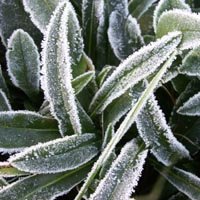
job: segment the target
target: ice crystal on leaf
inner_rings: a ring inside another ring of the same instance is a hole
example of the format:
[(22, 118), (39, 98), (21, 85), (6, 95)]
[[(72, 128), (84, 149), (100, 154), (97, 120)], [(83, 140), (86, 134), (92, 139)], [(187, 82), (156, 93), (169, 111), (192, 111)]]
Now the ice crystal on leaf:
[(12, 110), (10, 103), (5, 93), (0, 89), (0, 111), (7, 111)]

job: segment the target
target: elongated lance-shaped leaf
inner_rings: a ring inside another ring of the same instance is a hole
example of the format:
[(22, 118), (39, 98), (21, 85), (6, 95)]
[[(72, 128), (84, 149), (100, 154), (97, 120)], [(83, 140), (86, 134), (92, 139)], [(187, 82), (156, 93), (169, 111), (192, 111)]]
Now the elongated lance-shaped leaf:
[(6, 54), (7, 61), (8, 65), (8, 72), (11, 78), (12, 83), (17, 87), (21, 89), (32, 99), (36, 98), (39, 92), (39, 83), (40, 77), (39, 73), (40, 69), (40, 65), (39, 54), (36, 46), (33, 40), (28, 33), (25, 32), (21, 29), (19, 29), (15, 31), (14, 32), (10, 38), (8, 44), (8, 50)]
[(168, 166), (173, 164), (179, 161), (180, 159), (185, 158), (190, 158), (188, 150), (175, 138), (170, 128), (167, 124), (166, 120), (163, 113), (160, 109), (154, 96), (151, 96), (142, 110), (138, 116), (136, 121), (137, 127), (138, 130), (141, 137), (144, 141), (146, 145), (150, 147), (151, 151), (153, 154), (159, 161)]
[(40, 31), (36, 28), (29, 18), (28, 14), (24, 11), (24, 7), (22, 3), (22, 0), (5, 0), (7, 1), (1, 0), (0, 3), (0, 35), (5, 46), (7, 46), (7, 40), (16, 29), (20, 29), (21, 28), (25, 31), (29, 33), (35, 40), (38, 45), (40, 44), (41, 35)]
[(53, 14), (54, 9), (55, 10), (59, 3), (65, 1), (63, 0), (34, 0), (36, 1), (28, 0), (23, 0), (23, 4), (26, 12), (27, 11), (29, 13), (32, 21), (42, 33), (45, 33), (47, 25), (48, 25), (52, 14)]
[(72, 80), (72, 86), (74, 90), (76, 95), (81, 92), (94, 77), (95, 73), (94, 71), (90, 71), (88, 72), (87, 72), (79, 76)]
[(8, 99), (5, 93), (0, 89), (0, 111), (11, 111), (12, 109)]
[(0, 66), (0, 88), (8, 97), (9, 95), (9, 93), (8, 88), (6, 84), (5, 80), (2, 73), (1, 64)]
[(90, 200), (103, 200), (101, 199), (108, 200), (128, 200), (134, 190), (133, 189), (138, 183), (139, 178), (140, 178), (143, 167), (148, 150), (144, 150), (145, 146), (140, 140), (134, 139), (128, 143), (122, 148), (121, 152), (115, 161), (114, 161), (105, 177), (100, 182), (94, 194), (90, 196)]
[[(163, 12), (175, 9), (179, 9), (189, 11), (190, 13), (191, 9), (189, 5), (185, 3), (185, 0), (160, 0), (154, 12), (154, 16), (153, 21), (154, 30), (156, 33), (156, 30), (159, 19)], [(168, 24), (169, 23), (165, 24), (168, 25)]]
[(29, 173), (21, 171), (16, 168), (12, 167), (8, 162), (0, 162), (0, 177), (10, 178), (11, 177), (18, 177), (22, 176), (29, 175)]
[(146, 85), (144, 81), (141, 81), (133, 87), (129, 89), (126, 93), (116, 99), (105, 109), (104, 114), (104, 123), (106, 127), (109, 123), (111, 123), (113, 124), (113, 126), (126, 114), (137, 101), (142, 94), (146, 87)]
[(156, 0), (130, 0), (129, 3), (129, 11), (132, 15), (138, 19), (149, 9)]
[(33, 175), (19, 180), (3, 188), (4, 189), (0, 191), (0, 199), (3, 200), (25, 200), (23, 199), (30, 200), (38, 199), (46, 200), (50, 200), (56, 199), (56, 197), (61, 195), (66, 194), (74, 187), (78, 184), (85, 178), (91, 167), (91, 164), (87, 164), (75, 170), (70, 171), (63, 173), (52, 174), (46, 175)]
[(196, 175), (192, 173), (175, 167), (171, 168), (165, 168), (163, 169), (160, 165), (156, 163), (155, 167), (170, 183), (180, 191), (189, 197), (190, 199), (195, 200), (199, 200), (200, 198), (200, 178), (196, 176)]
[(4, 178), (0, 177), (0, 178), (0, 189), (1, 189), (5, 186), (9, 184), (7, 182)]
[(44, 117), (34, 112), (26, 111), (9, 111), (5, 112), (0, 112), (0, 150), (4, 152), (9, 152), (18, 151), (26, 147), (29, 147), (36, 144), (40, 142), (45, 142), (58, 138), (60, 134), (59, 133), (56, 120)]
[(70, 120), (73, 129), (76, 134), (81, 134), (82, 130), (77, 108), (74, 91), (71, 84), (72, 76), (71, 71), (72, 73), (72, 58), (70, 52), (71, 46), (75, 45), (77, 44), (72, 44), (75, 40), (69, 40), (69, 38), (74, 36), (70, 30), (72, 23), (77, 23), (74, 19), (74, 10), (71, 4), (67, 1), (58, 6), (51, 20), (47, 31), (45, 40), (43, 46), (43, 67), (42, 71), (43, 75), (42, 80), (42, 87), (45, 93), (46, 98), (50, 102), (50, 106), (53, 116), (58, 120), (59, 124), (60, 131), (62, 135), (66, 134), (67, 130), (67, 126)]
[(104, 149), (107, 145), (111, 139), (114, 133), (114, 127), (112, 123), (110, 123), (107, 127), (105, 133), (102, 145), (102, 149)]
[(90, 185), (102, 166), (106, 161), (115, 148), (118, 143), (122, 138), (133, 123), (136, 119), (139, 113), (144, 106), (146, 102), (152, 94), (154, 90), (158, 84), (161, 79), (163, 75), (171, 65), (175, 58), (177, 53), (177, 51), (175, 51), (165, 63), (149, 84), (142, 95), (137, 102), (132, 108), (129, 112), (124, 120), (119, 127), (106, 147), (102, 153), (99, 157), (99, 158), (94, 165), (86, 180), (75, 199), (76, 200), (81, 200), (82, 197)]
[(181, 36), (180, 32), (173, 32), (157, 41), (149, 45), (142, 48), (137, 52), (128, 57), (125, 61), (122, 62), (119, 66), (105, 82), (96, 94), (92, 101), (90, 106), (90, 110), (94, 113), (100, 113), (115, 99), (125, 93), (128, 89), (132, 87), (136, 84), (141, 80), (145, 78), (155, 71), (156, 71), (159, 66), (167, 59), (168, 59), (170, 54), (176, 49), (181, 40)]
[(190, 49), (190, 48), (194, 48), (200, 45), (199, 36), (200, 38), (200, 16), (194, 13), (189, 13), (191, 12), (175, 9), (171, 11), (166, 11), (161, 15), (157, 26), (156, 33), (157, 37), (159, 38), (165, 35), (169, 32), (176, 31), (181, 31), (183, 35), (182, 41), (180, 47), (181, 50)]
[(128, 16), (128, 1), (126, 0), (119, 1), (114, 0), (116, 1), (110, 1), (109, 5), (111, 9), (110, 10), (112, 11), (109, 18), (109, 24), (108, 35), (109, 41), (117, 58), (121, 60), (123, 60), (126, 58), (135, 51), (141, 46), (143, 45), (143, 40), (141, 36), (141, 33), (139, 25), (138, 25), (136, 20), (132, 16)]
[(193, 116), (200, 116), (200, 92), (199, 92), (193, 96), (180, 107), (177, 112), (180, 114), (184, 115)]
[(53, 140), (49, 142), (41, 144), (36, 145), (26, 149), (22, 152), (15, 155), (9, 158), (10, 164), (20, 170), (28, 172), (41, 174), (54, 173), (61, 172), (74, 169), (88, 162), (98, 154), (99, 150), (99, 141), (94, 134), (84, 134), (80, 136), (75, 135), (73, 136), (67, 136), (64, 138)]
[(191, 76), (200, 76), (200, 47), (198, 47), (192, 50), (187, 54), (183, 60), (182, 64), (179, 69), (180, 73), (185, 74)]

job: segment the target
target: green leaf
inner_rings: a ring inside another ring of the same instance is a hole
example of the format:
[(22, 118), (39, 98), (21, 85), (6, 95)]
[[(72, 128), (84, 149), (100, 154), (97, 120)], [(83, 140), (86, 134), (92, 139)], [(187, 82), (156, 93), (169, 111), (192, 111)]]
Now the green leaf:
[(95, 73), (94, 71), (88, 71), (90, 72), (85, 72), (85, 73), (79, 76), (72, 80), (72, 86), (75, 92), (75, 96), (76, 95), (81, 92), (94, 77)]
[(189, 52), (185, 57), (182, 62), (182, 64), (179, 69), (180, 73), (185, 74), (189, 76), (200, 76), (200, 47), (198, 47), (194, 49)]
[(154, 2), (156, 2), (156, 0), (130, 0), (129, 3), (129, 10), (131, 14), (135, 17), (139, 19), (148, 9), (150, 7), (151, 7)]
[(23, 4), (25, 9), (25, 11), (29, 13), (32, 21), (38, 28), (42, 33), (45, 33), (47, 25), (48, 25), (50, 20), (51, 16), (59, 3), (65, 1), (63, 0), (33, 0), (35, 1), (29, 0), (23, 0)]
[(0, 177), (0, 178), (0, 189), (1, 189), (5, 186), (9, 184), (7, 182), (4, 178)]
[(1, 88), (3, 92), (8, 96), (9, 96), (9, 93), (8, 88), (6, 84), (5, 80), (2, 73), (1, 64), (0, 66), (0, 90)]
[(104, 149), (111, 139), (114, 133), (114, 126), (110, 123), (107, 127), (105, 132), (104, 139), (102, 145), (102, 149)]
[(5, 1), (0, 1), (0, 35), (5, 46), (7, 45), (7, 40), (16, 29), (20, 29), (20, 28), (29, 33), (35, 40), (38, 45), (40, 43), (41, 35), (41, 34), (35, 26), (34, 26), (29, 18), (28, 14), (24, 11), (24, 7), (22, 3), (22, 0), (7, 0)]
[(189, 5), (185, 3), (185, 0), (160, 0), (154, 12), (154, 16), (153, 21), (154, 31), (156, 32), (158, 22), (161, 15), (166, 11), (167, 11), (175, 9), (179, 9), (184, 10), (190, 12), (191, 12), (191, 9)]
[(156, 158), (161, 162), (166, 165), (169, 166), (176, 163), (177, 162), (181, 159), (186, 158), (190, 158), (188, 150), (175, 138), (170, 128), (167, 124), (166, 120), (163, 113), (160, 109), (154, 96), (152, 96), (147, 102), (146, 104), (138, 116), (136, 122), (139, 133), (141, 137), (144, 141), (146, 145), (150, 147), (151, 151)]
[(29, 34), (25, 32), (21, 29), (19, 29), (15, 31), (14, 32), (10, 38), (8, 44), (8, 50), (6, 54), (7, 61), (8, 67), (8, 72), (11, 78), (13, 84), (21, 89), (28, 95), (30, 99), (34, 101), (37, 97), (39, 93), (39, 87), (40, 73), (39, 75), (40, 65), (39, 54), (36, 46), (33, 40), (29, 35)]
[(171, 168), (166, 168), (163, 170), (162, 171), (161, 167), (156, 165), (156, 169), (175, 187), (180, 191), (186, 195), (191, 199), (196, 200), (200, 199), (200, 178), (193, 174), (189, 172), (175, 167)]
[(12, 109), (8, 99), (7, 98), (5, 93), (0, 89), (0, 111), (11, 111)]
[(59, 132), (58, 132), (56, 120), (44, 117), (36, 113), (28, 111), (9, 111), (5, 112), (0, 112), (0, 150), (5, 152), (9, 152), (18, 151), (21, 149), (34, 145), (40, 142), (44, 142), (55, 139), (59, 137)]
[(126, 92), (130, 88), (131, 88), (140, 81), (145, 78), (158, 69), (158, 68), (169, 56), (176, 48), (180, 42), (181, 38), (180, 32), (174, 32), (149, 45), (144, 47), (130, 56), (124, 61), (120, 65), (104, 83), (95, 96), (92, 101), (90, 105), (90, 109), (94, 115), (94, 113), (101, 113), (112, 101)]
[(162, 77), (165, 73), (169, 67), (170, 67), (176, 56), (177, 52), (175, 51), (171, 56), (165, 63), (149, 84), (142, 95), (137, 102), (132, 108), (129, 112), (108, 144), (99, 157), (99, 158), (94, 165), (86, 180), (75, 199), (76, 200), (81, 200), (82, 197), (92, 182), (96, 175), (98, 173), (102, 166), (107, 160), (115, 148), (118, 143), (122, 138), (130, 127), (134, 122), (139, 113), (145, 104), (146, 102), (152, 94)]
[(56, 173), (74, 169), (88, 162), (98, 154), (99, 150), (99, 141), (94, 134), (84, 134), (80, 136), (75, 135), (71, 136), (67, 136), (64, 138), (54, 140), (41, 144), (36, 145), (26, 149), (22, 152), (10, 157), (9, 161), (11, 165), (22, 171), (40, 174)]
[(175, 31), (181, 31), (183, 35), (182, 41), (180, 47), (181, 50), (190, 49), (190, 48), (194, 48), (200, 45), (199, 36), (200, 38), (200, 16), (194, 13), (191, 13), (187, 11), (180, 10), (176, 9), (178, 10), (166, 11), (161, 15), (161, 16), (158, 23), (156, 33), (157, 37), (159, 38), (165, 35), (170, 32)]
[(22, 200), (26, 199), (27, 200), (40, 199), (44, 200), (55, 199), (56, 197), (67, 193), (84, 179), (89, 171), (91, 167), (92, 166), (87, 164), (75, 170), (70, 171), (63, 173), (52, 174), (44, 175), (33, 175), (19, 180), (3, 188), (0, 192), (0, 199), (3, 200)]
[(133, 190), (137, 185), (143, 169), (143, 165), (144, 165), (148, 150), (143, 149), (145, 148), (144, 144), (140, 141), (136, 139), (135, 139), (128, 143), (122, 148), (121, 152), (117, 158), (112, 164), (112, 165), (106, 175), (100, 182), (94, 194), (91, 195), (90, 200), (100, 200), (104, 199), (105, 200), (128, 199), (131, 195), (134, 190)]
[(180, 107), (177, 112), (180, 114), (184, 115), (193, 116), (200, 116), (200, 92), (199, 92), (193, 96)]
[(140, 28), (136, 20), (136, 19), (129, 15), (128, 10), (128, 4), (127, 0), (123, 0), (119, 1), (117, 0), (113, 1), (111, 0), (109, 4), (111, 15), (110, 13), (109, 20), (108, 37), (112, 48), (116, 56), (119, 60), (123, 60), (126, 58), (144, 44), (141, 34)]
[[(66, 1), (66, 2), (59, 4), (51, 20), (47, 31), (45, 40), (43, 44), (43, 66), (42, 71), (43, 75), (42, 80), (42, 87), (44, 91), (46, 98), (50, 103), (51, 111), (54, 117), (58, 120), (59, 124), (59, 128), (62, 135), (65, 135), (67, 131), (67, 127), (72, 126), (72, 128), (76, 134), (82, 134), (82, 126), (80, 121), (79, 114), (77, 108), (76, 100), (73, 88), (71, 83), (72, 79), (72, 66), (75, 60), (79, 60), (79, 56), (82, 50), (78, 48), (79, 43), (81, 39), (77, 33), (80, 29), (74, 10), (70, 2)], [(74, 37), (75, 34), (78, 37)]]

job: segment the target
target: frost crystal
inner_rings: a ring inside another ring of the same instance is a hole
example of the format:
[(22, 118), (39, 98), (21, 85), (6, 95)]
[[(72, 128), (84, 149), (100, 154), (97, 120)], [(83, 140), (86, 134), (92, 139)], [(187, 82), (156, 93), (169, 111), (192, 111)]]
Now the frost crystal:
[[(69, 119), (73, 129), (76, 134), (80, 134), (82, 131), (82, 129), (78, 113), (74, 91), (71, 84), (72, 76), (72, 68), (73, 60), (70, 54), (71, 52), (70, 50), (72, 46), (77, 44), (71, 44), (75, 41), (68, 39), (73, 36), (69, 34), (71, 34), (70, 29), (69, 29), (73, 22), (70, 21), (70, 18), (75, 16), (74, 11), (71, 4), (67, 0), (66, 2), (59, 4), (50, 22), (43, 45), (43, 51), (42, 55), (43, 65), (42, 71), (43, 75), (42, 80), (42, 87), (44, 91), (46, 98), (50, 103), (51, 111), (54, 117), (58, 120), (61, 134), (64, 135), (66, 132), (69, 125)], [(74, 22), (76, 25), (76, 21)]]
[(159, 40), (148, 45), (142, 48), (137, 52), (128, 57), (125, 61), (122, 62), (119, 66), (105, 82), (96, 94), (92, 101), (90, 106), (90, 110), (94, 111), (94, 110), (98, 113), (102, 112), (107, 106), (109, 104), (115, 99), (125, 93), (127, 90), (152, 73), (172, 54), (181, 40), (181, 36), (180, 32), (173, 32), (164, 37)]
[(147, 103), (141, 112), (138, 116), (136, 122), (139, 133), (142, 139), (143, 139), (147, 146), (151, 147), (151, 151), (158, 160), (164, 164), (168, 166), (177, 162), (179, 159), (184, 158), (190, 158), (189, 153), (185, 147), (179, 142), (177, 140), (174, 136), (170, 128), (167, 124), (163, 113), (160, 109), (154, 96), (151, 96)]
[(102, 200), (102, 199), (106, 200), (110, 199), (115, 200), (128, 200), (133, 191), (134, 191), (133, 188), (137, 186), (139, 178), (140, 178), (143, 167), (148, 150), (144, 150), (144, 146), (141, 150), (141, 145), (139, 145), (139, 141), (136, 139), (134, 139), (123, 147), (120, 154), (117, 158), (113, 163), (106, 175), (101, 181), (94, 194), (91, 195), (90, 200)]
[(5, 93), (0, 89), (0, 111), (7, 111), (12, 110), (11, 106), (8, 99), (7, 98)]
[(99, 150), (98, 140), (94, 134), (84, 134), (80, 136), (75, 135), (73, 136), (67, 136), (63, 138), (54, 140), (41, 144), (36, 145), (26, 149), (22, 152), (14, 155), (9, 158), (9, 162), (15, 167), (21, 170), (26, 172), (37, 173), (54, 173), (61, 172), (69, 170), (74, 169), (86, 163), (98, 154)]
[(180, 107), (177, 112), (180, 114), (184, 115), (193, 116), (200, 116), (200, 92), (196, 94), (183, 104), (184, 105)]

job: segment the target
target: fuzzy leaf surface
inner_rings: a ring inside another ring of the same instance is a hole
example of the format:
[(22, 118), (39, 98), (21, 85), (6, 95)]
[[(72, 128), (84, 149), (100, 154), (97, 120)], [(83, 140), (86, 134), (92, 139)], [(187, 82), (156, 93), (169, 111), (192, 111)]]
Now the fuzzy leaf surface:
[(136, 122), (139, 133), (142, 139), (144, 140), (145, 144), (151, 148), (151, 151), (158, 160), (164, 164), (168, 166), (173, 164), (177, 162), (179, 159), (186, 158), (190, 158), (188, 150), (175, 138), (170, 128), (167, 124), (166, 120), (163, 113), (160, 109), (154, 96), (150, 96), (152, 97), (149, 99), (144, 107), (138, 116)]
[(11, 111), (12, 109), (8, 99), (5, 93), (0, 89), (0, 111)]
[(36, 28), (29, 18), (28, 14), (24, 11), (24, 7), (22, 3), (22, 0), (1, 0), (0, 3), (0, 35), (5, 46), (7, 46), (7, 40), (16, 29), (20, 29), (20, 28), (29, 33), (35, 40), (38, 45), (40, 42), (41, 35), (40, 31)]
[(0, 66), (0, 88), (5, 94), (6, 92), (7, 97), (9, 95), (8, 86), (7, 88), (6, 82), (3, 75), (1, 65)]
[(5, 112), (0, 112), (0, 149), (1, 151), (10, 152), (22, 149), (36, 144), (40, 142), (44, 142), (55, 139), (59, 137), (59, 134), (56, 120), (44, 117), (34, 112), (26, 111), (9, 111)]
[(121, 152), (117, 158), (112, 164), (109, 170), (105, 176), (100, 182), (94, 194), (91, 195), (90, 200), (103, 200), (101, 199), (108, 200), (128, 200), (130, 196), (132, 193), (134, 187), (137, 186), (139, 178), (140, 178), (143, 167), (148, 150), (143, 149), (145, 148), (144, 144), (139, 142), (139, 140), (135, 139), (125, 145), (122, 149)]
[(36, 145), (26, 149), (22, 152), (14, 155), (8, 159), (11, 165), (23, 171), (40, 174), (45, 173), (45, 174), (50, 173), (56, 173), (74, 169), (88, 162), (98, 154), (99, 150), (99, 142), (94, 134), (84, 134), (80, 136), (75, 135), (73, 136), (67, 136), (64, 138), (53, 140), (49, 142), (41, 144)]
[(157, 25), (160, 17), (165, 11), (173, 10), (174, 9), (178, 9), (185, 10), (190, 12), (191, 10), (190, 6), (184, 2), (186, 1), (184, 0), (160, 0), (154, 12), (154, 16), (153, 21), (154, 31), (156, 32)]
[(200, 45), (199, 36), (200, 38), (200, 16), (194, 13), (189, 13), (191, 12), (176, 9), (175, 10), (169, 11), (164, 12), (160, 17), (157, 27), (156, 32), (157, 37), (159, 38), (165, 35), (169, 32), (176, 31), (181, 31), (183, 35), (182, 41), (180, 47), (181, 50), (190, 49), (190, 48), (194, 48)]
[(193, 96), (180, 107), (177, 112), (180, 114), (184, 115), (193, 116), (200, 116), (200, 92), (199, 92)]
[(35, 1), (29, 0), (23, 0), (23, 4), (25, 9), (25, 11), (29, 13), (32, 21), (38, 28), (42, 33), (45, 33), (47, 25), (48, 25), (50, 20), (51, 16), (59, 3), (65, 1), (63, 0), (33, 0)]
[(198, 47), (194, 49), (189, 52), (185, 57), (182, 62), (182, 64), (179, 69), (180, 73), (185, 74), (189, 76), (200, 76), (200, 47)]
[(158, 68), (170, 55), (177, 47), (181, 40), (181, 34), (178, 32), (173, 32), (168, 35), (149, 45), (142, 48), (138, 51), (134, 53), (121, 63), (118, 67), (107, 80), (106, 80), (93, 99), (90, 106), (90, 110), (95, 113), (100, 113), (115, 99), (125, 93), (128, 89), (132, 87), (136, 84), (141, 80), (145, 78), (158, 69)]
[(21, 89), (26, 93), (29, 98), (36, 98), (39, 92), (39, 85), (40, 75), (39, 73), (40, 69), (40, 65), (39, 54), (36, 46), (33, 40), (28, 33), (25, 32), (21, 29), (19, 29), (15, 31), (14, 32), (11, 36), (8, 43), (8, 50), (6, 54), (7, 61), (8, 65), (8, 72), (11, 78), (13, 84)]
[(0, 191), (0, 199), (3, 200), (25, 200), (23, 199), (30, 200), (37, 199), (48, 200), (52, 200), (59, 196), (63, 194), (67, 194), (70, 190), (78, 184), (85, 178), (91, 167), (91, 166), (87, 164), (87, 165), (84, 166), (75, 170), (70, 171), (63, 173), (52, 174), (46, 175), (32, 175), (17, 181), (3, 188), (4, 189)]
[[(72, 66), (74, 61), (74, 55), (78, 59), (76, 49), (77, 51), (77, 37), (75, 37), (77, 29), (79, 28), (75, 12), (70, 2), (66, 1), (66, 2), (59, 4), (51, 20), (46, 34), (46, 38), (43, 45), (43, 66), (42, 71), (43, 75), (42, 80), (42, 87), (45, 93), (45, 95), (50, 104), (51, 111), (53, 115), (58, 121), (61, 134), (65, 135), (67, 131), (67, 128), (70, 124), (76, 134), (81, 134), (82, 128), (79, 117), (74, 90), (71, 83), (72, 77)], [(73, 29), (76, 28), (76, 31)]]

